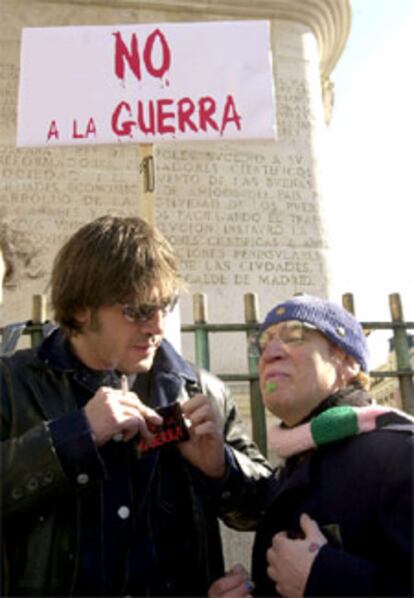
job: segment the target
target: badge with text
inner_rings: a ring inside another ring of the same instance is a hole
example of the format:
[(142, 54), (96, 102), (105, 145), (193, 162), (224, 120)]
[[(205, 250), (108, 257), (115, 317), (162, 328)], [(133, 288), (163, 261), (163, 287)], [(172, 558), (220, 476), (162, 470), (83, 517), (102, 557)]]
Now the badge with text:
[(182, 414), (180, 403), (178, 401), (163, 407), (156, 408), (157, 413), (163, 417), (163, 423), (159, 426), (151, 424), (148, 426), (153, 436), (150, 442), (141, 437), (137, 444), (138, 448), (141, 453), (145, 453), (152, 449), (160, 447), (166, 444), (188, 440), (189, 435), (185, 421)]
[(232, 21), (96, 26), (42, 27), (24, 28), (22, 32), (18, 110), (17, 147), (127, 143), (147, 143), (178, 140), (273, 139), (276, 134), (275, 99), (269, 21)]

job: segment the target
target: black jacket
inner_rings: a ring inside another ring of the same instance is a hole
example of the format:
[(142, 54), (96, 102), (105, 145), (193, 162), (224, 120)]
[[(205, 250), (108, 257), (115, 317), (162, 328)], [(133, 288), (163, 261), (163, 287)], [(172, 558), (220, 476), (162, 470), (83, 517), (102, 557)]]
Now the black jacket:
[(266, 575), (266, 551), (274, 534), (280, 531), (287, 531), (294, 535), (299, 533), (299, 516), (305, 512), (317, 522), (328, 539), (328, 543), (321, 548), (312, 566), (305, 593), (310, 596), (394, 596), (413, 595), (413, 426), (411, 418), (394, 413), (381, 416), (376, 430), (329, 444), (304, 454), (290, 458), (279, 474), (279, 478), (273, 480), (266, 507), (266, 514), (258, 529), (253, 554), (253, 578), (256, 584), (256, 595), (275, 595), (275, 584)]
[(138, 376), (140, 398), (155, 408), (201, 390), (208, 395), (221, 419), (226, 440), (227, 476), (220, 484), (205, 477), (184, 460), (174, 445), (167, 445), (142, 456), (134, 441), (123, 443), (110, 442), (100, 449), (95, 446), (81, 406), (91, 397), (99, 385), (112, 383), (102, 376), (117, 376), (114, 372), (95, 376), (65, 352), (61, 333), (55, 332), (40, 347), (39, 351), (25, 350), (0, 360), (1, 424), (2, 534), (3, 556), (2, 580), (4, 595), (205, 595), (209, 584), (223, 573), (223, 559), (217, 517), (239, 529), (251, 529), (255, 521), (244, 515), (255, 488), (255, 479), (270, 475), (270, 467), (244, 432), (228, 390), (219, 380), (207, 372), (197, 370), (182, 359), (166, 341), (162, 343), (149, 376)]

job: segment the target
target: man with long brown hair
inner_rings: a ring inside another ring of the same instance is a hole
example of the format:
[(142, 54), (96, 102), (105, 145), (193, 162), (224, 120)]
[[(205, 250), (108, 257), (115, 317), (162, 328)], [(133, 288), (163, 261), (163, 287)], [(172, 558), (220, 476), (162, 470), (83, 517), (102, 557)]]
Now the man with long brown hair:
[(256, 479), (269, 475), (270, 467), (244, 432), (234, 404), (224, 384), (207, 372), (198, 370), (183, 359), (163, 337), (166, 315), (171, 311), (183, 286), (170, 245), (158, 231), (139, 218), (118, 218), (106, 216), (85, 225), (66, 242), (55, 259), (51, 280), (52, 305), (58, 326), (36, 350), (23, 350), (1, 360), (0, 377), (1, 402), (3, 553), (5, 557), (2, 573), (4, 595), (192, 596), (206, 594), (209, 584), (224, 572), (218, 517), (235, 528), (248, 529), (252, 523), (241, 514), (248, 511), (249, 490)]

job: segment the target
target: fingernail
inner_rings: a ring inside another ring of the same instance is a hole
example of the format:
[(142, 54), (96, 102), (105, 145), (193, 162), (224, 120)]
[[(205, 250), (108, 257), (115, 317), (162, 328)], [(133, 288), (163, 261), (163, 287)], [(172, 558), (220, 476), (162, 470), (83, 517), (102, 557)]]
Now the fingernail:
[(254, 590), (255, 586), (254, 582), (249, 580), (250, 581), (246, 581), (244, 584), (245, 587), (249, 592)]

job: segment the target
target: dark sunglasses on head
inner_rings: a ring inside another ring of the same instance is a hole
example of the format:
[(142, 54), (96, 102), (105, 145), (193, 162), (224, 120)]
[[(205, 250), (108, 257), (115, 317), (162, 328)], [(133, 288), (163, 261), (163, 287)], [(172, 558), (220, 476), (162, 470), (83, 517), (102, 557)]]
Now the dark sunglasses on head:
[(137, 306), (127, 304), (123, 304), (121, 308), (123, 315), (128, 322), (145, 322), (151, 320), (159, 310), (165, 316), (173, 310), (178, 301), (178, 296), (174, 296), (173, 298), (166, 299), (158, 303), (150, 304), (144, 304)]

